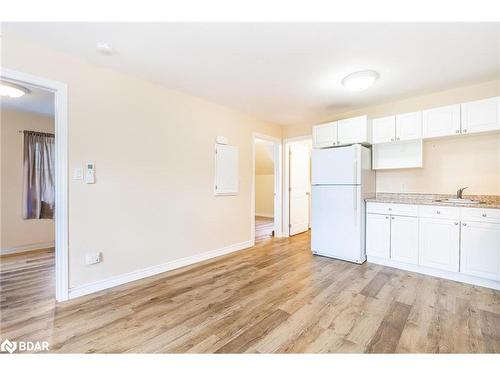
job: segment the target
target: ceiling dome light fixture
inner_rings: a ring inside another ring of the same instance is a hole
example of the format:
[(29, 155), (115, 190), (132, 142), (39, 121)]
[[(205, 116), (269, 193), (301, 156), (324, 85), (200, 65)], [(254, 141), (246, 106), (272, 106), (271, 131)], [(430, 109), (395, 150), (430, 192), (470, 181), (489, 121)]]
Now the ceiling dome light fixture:
[(379, 77), (379, 75), (377, 72), (370, 70), (366, 70), (364, 71), (360, 71), (352, 73), (348, 75), (342, 79), (342, 85), (349, 90), (354, 91), (362, 91), (367, 89), (372, 86)]
[(97, 51), (104, 55), (110, 56), (114, 54), (114, 50), (112, 46), (107, 43), (103, 42), (99, 42), (96, 46)]
[(17, 98), (24, 96), (26, 94), (30, 93), (30, 90), (22, 86), (7, 82), (0, 81), (0, 96), (4, 97)]

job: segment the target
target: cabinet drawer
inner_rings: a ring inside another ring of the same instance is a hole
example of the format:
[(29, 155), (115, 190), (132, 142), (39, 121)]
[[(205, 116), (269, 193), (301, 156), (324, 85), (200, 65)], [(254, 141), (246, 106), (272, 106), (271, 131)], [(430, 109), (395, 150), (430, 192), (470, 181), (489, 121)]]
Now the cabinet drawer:
[(500, 223), (500, 209), (475, 208), (462, 208), (461, 215), (462, 220), (476, 221), (496, 223)]
[(414, 205), (406, 204), (381, 203), (380, 203), (374, 202), (367, 202), (367, 213), (385, 214), (405, 216), (417, 216), (418, 212), (418, 207)]
[(456, 207), (440, 206), (423, 205), (419, 207), (419, 217), (437, 218), (448, 219), (453, 219), (458, 221), (460, 218), (460, 208)]

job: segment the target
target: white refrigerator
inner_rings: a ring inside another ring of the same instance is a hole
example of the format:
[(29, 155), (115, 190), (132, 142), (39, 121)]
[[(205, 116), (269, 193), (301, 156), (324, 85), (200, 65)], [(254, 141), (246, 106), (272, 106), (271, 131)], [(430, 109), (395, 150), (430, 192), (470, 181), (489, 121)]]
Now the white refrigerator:
[(375, 173), (371, 168), (371, 150), (358, 144), (351, 146), (312, 150), (312, 186), (311, 249), (314, 254), (340, 259), (361, 264), (366, 261), (365, 242), (365, 198), (375, 197)]

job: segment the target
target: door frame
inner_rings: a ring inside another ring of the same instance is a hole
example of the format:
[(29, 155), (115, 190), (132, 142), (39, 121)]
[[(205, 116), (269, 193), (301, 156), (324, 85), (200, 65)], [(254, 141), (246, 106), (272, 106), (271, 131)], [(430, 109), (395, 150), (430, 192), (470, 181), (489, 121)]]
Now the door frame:
[(282, 161), (282, 142), (280, 138), (274, 137), (259, 133), (254, 132), (252, 135), (252, 186), (251, 209), (251, 226), (250, 231), (252, 244), (255, 245), (255, 203), (256, 205), (255, 196), (255, 141), (258, 139), (273, 143), (274, 181), (274, 190), (275, 194), (274, 199), (274, 229), (275, 237), (283, 237), (282, 224), (282, 167), (281, 169)]
[(283, 228), (282, 237), (289, 237), (290, 211), (290, 198), (289, 194), (290, 182), (290, 175), (289, 171), (290, 165), (290, 159), (289, 154), (290, 148), (290, 144), (295, 142), (307, 140), (312, 140), (312, 134), (310, 135), (300, 136), (288, 138), (283, 139), (283, 158), (284, 162), (283, 197), (282, 215), (283, 219)]
[(68, 270), (69, 266), (68, 262), (69, 258), (68, 233), (68, 107), (67, 84), (26, 73), (4, 68), (0, 68), (0, 78), (5, 81), (21, 85), (30, 85), (54, 93), (54, 101), (55, 143), (55, 244), (55, 270), (56, 300), (59, 302), (65, 301), (69, 299), (69, 279)]

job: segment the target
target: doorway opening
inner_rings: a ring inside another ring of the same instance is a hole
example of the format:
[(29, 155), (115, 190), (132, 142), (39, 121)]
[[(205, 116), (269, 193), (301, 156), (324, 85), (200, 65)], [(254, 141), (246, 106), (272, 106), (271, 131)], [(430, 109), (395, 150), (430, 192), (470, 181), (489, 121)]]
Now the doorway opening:
[(1, 117), (2, 189), (1, 193), (2, 209), (0, 244), (2, 260), (2, 271), (26, 285), (26, 291), (12, 297), (21, 304), (30, 302), (28, 297), (41, 295), (59, 301), (67, 300), (69, 296), (68, 267), (67, 170), (67, 88), (65, 84), (3, 68), (0, 72), (0, 81), (3, 86)]
[(311, 227), (311, 160), (312, 140), (309, 135), (304, 137), (291, 138), (285, 140), (285, 180), (284, 225), (286, 229), (286, 236), (291, 236), (308, 231)]
[(23, 285), (23, 288), (4, 288), (5, 298), (20, 306), (32, 305), (34, 296), (48, 300), (55, 300), (55, 217), (54, 213), (55, 203), (55, 141), (54, 96), (52, 92), (29, 85), (10, 86), (7, 82), (2, 81), (2, 85), (7, 88), (7, 95), (10, 87), (25, 91), (20, 97), (2, 96), (1, 121), (1, 166), (2, 186), (1, 193), (2, 209), (1, 232), (1, 265), (0, 272), (2, 280), (12, 285)]
[(274, 138), (258, 135), (254, 135), (253, 146), (254, 163), (253, 184), (252, 237), (255, 243), (260, 243), (281, 236), (281, 170), (280, 166), (281, 160), (281, 144), (279, 140)]

